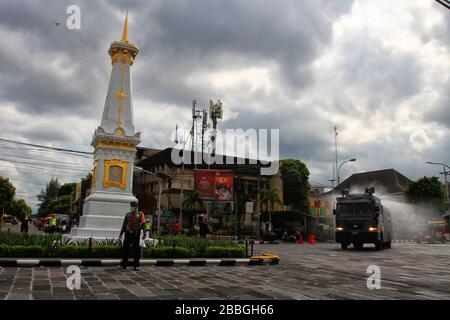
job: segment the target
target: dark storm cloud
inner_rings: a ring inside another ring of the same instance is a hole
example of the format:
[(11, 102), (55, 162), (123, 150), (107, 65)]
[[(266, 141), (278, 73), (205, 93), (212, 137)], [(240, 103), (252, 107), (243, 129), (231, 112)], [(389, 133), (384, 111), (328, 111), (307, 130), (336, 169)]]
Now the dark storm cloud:
[[(351, 1), (343, 1), (338, 5), (329, 6), (328, 1), (311, 1), (307, 2), (291, 1), (275, 1), (265, 2), (262, 6), (260, 1), (202, 1), (175, 1), (171, 2), (155, 1), (147, 15), (137, 15), (136, 25), (144, 26), (146, 34), (157, 34), (156, 38), (150, 37), (153, 41), (147, 41), (140, 45), (143, 55), (149, 55), (153, 72), (143, 76), (143, 81), (149, 88), (148, 97), (171, 100), (177, 103), (181, 102), (175, 98), (179, 95), (185, 99), (188, 92), (191, 94), (204, 89), (187, 86), (184, 81), (186, 76), (194, 70), (208, 70), (223, 67), (232, 67), (235, 62), (234, 56), (244, 56), (250, 61), (274, 61), (280, 66), (281, 80), (298, 91), (310, 84), (312, 79), (309, 63), (320, 54), (320, 50), (330, 42), (332, 20), (340, 13), (349, 9)], [(225, 53), (229, 53), (229, 60), (220, 59)], [(159, 28), (154, 31), (154, 24)], [(154, 23), (144, 23), (150, 20)]]
[[(305, 161), (331, 162), (333, 154), (331, 150), (334, 143), (332, 137), (330, 127), (325, 119), (321, 119), (319, 115), (312, 110), (304, 106), (300, 109), (292, 108), (283, 110), (283, 112), (274, 112), (266, 113), (249, 110), (243, 110), (239, 112), (239, 116), (224, 122), (219, 125), (222, 130), (229, 129), (247, 129), (251, 128), (258, 129), (279, 129), (280, 147), (280, 158), (287, 158), (292, 157), (301, 159)], [(327, 136), (326, 134), (327, 130), (331, 133)]]
[(425, 121), (431, 121), (436, 122), (450, 129), (450, 95), (448, 92), (450, 86), (450, 82), (449, 80), (445, 86), (440, 90), (440, 94), (436, 102), (430, 109), (425, 112), (423, 117)]
[[(280, 128), (280, 156), (303, 159), (325, 184), (330, 177), (334, 154), (333, 127), (336, 123), (343, 134), (339, 136), (340, 158), (357, 157), (358, 161), (346, 170), (368, 170), (392, 167), (413, 178), (429, 172), (423, 168), (424, 156), (429, 160), (444, 161), (450, 158), (448, 142), (450, 119), (448, 85), (443, 83), (445, 68), (440, 69), (423, 58), (425, 45), (437, 45), (436, 56), (449, 48), (450, 14), (430, 26), (427, 14), (440, 14), (443, 8), (426, 10), (424, 6), (384, 1), (359, 1), (352, 7), (354, 0), (338, 1), (317, 0), (305, 1), (218, 0), (86, 1), (12, 1), (0, 0), (0, 35), (5, 39), (0, 46), (0, 106), (4, 112), (0, 117), (19, 118), (15, 123), (0, 121), (0, 130), (10, 138), (56, 142), (62, 147), (77, 143), (85, 143), (85, 150), (90, 149), (89, 140), (100, 119), (106, 94), (111, 67), (107, 51), (111, 42), (120, 39), (125, 11), (130, 10), (129, 39), (139, 47), (140, 52), (133, 67), (133, 93), (138, 129), (151, 147), (170, 145), (168, 128), (173, 129), (176, 122), (189, 126), (190, 100), (197, 97), (201, 108), (209, 98), (224, 100), (225, 121), (220, 124), (220, 128)], [(389, 9), (380, 11), (378, 21), (394, 26), (383, 35), (371, 31), (373, 20), (358, 16), (357, 7), (369, 7), (375, 4)], [(410, 47), (391, 48), (382, 41), (407, 28), (421, 40)], [(71, 31), (65, 27), (66, 7), (75, 3), (81, 7), (81, 30)], [(267, 70), (267, 77), (259, 87), (253, 88), (253, 83), (262, 80), (241, 72), (253, 68)], [(392, 23), (391, 8), (395, 9), (413, 17), (399, 27)], [(374, 139), (368, 138), (357, 143), (343, 138), (346, 131), (358, 138), (364, 129), (373, 130)], [(229, 72), (236, 85), (222, 86), (211, 82), (220, 80), (220, 71)], [(423, 128), (425, 133), (416, 135), (412, 142), (422, 144), (423, 152), (415, 150), (409, 138)], [(36, 176), (27, 190), (34, 190), (45, 182)], [(419, 96), (428, 90), (438, 96), (434, 102)], [(344, 19), (344, 37), (336, 36), (335, 28)], [(329, 53), (329, 59), (321, 67), (315, 64), (319, 58)], [(370, 123), (381, 113), (385, 115), (381, 123)], [(381, 126), (385, 122), (398, 122), (391, 126)], [(427, 146), (427, 135), (434, 145)], [(430, 84), (430, 78), (435, 79), (436, 86)], [(48, 128), (53, 121), (58, 125)]]

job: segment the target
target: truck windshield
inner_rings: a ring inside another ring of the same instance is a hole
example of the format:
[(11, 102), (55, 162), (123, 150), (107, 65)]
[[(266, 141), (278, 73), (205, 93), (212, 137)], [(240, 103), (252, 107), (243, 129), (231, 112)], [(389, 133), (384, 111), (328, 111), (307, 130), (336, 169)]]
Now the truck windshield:
[(373, 212), (371, 204), (367, 203), (341, 203), (339, 204), (338, 205), (338, 216), (341, 217), (347, 218), (352, 217), (369, 217), (373, 215)]
[(371, 216), (372, 214), (372, 206), (368, 203), (357, 203), (359, 204), (355, 204), (355, 216), (358, 217), (362, 216), (364, 217)]

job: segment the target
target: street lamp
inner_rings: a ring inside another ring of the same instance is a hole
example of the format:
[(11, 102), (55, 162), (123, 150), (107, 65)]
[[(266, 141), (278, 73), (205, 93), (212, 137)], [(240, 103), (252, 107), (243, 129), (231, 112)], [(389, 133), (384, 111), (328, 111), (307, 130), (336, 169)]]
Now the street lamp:
[[(433, 165), (442, 165), (443, 167), (443, 171), (446, 188), (447, 197), (448, 207), (448, 212), (450, 212), (450, 200), (449, 187), (449, 183), (447, 180), (447, 175), (450, 174), (450, 168), (449, 166), (443, 163), (430, 162), (428, 161), (425, 163)], [(447, 172), (446, 168), (448, 168), (449, 169)]]
[(338, 168), (337, 175), (337, 185), (341, 184), (340, 183), (340, 177), (339, 173), (341, 168), (345, 163), (349, 162), (353, 162), (357, 160), (356, 158), (352, 158), (352, 159), (347, 160), (341, 163)]
[(139, 171), (150, 174), (157, 178), (157, 179), (159, 186), (158, 205), (158, 233), (160, 233), (161, 205), (162, 185), (162, 178), (158, 173), (166, 175), (164, 173), (160, 172), (154, 173), (150, 171), (148, 171), (140, 167), (134, 166), (134, 168), (138, 171)]

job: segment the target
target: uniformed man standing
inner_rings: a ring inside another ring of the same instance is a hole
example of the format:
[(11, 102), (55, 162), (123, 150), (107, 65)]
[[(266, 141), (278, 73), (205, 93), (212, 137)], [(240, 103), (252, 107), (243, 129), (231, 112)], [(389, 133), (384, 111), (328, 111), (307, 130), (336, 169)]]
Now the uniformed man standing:
[(138, 202), (130, 202), (130, 211), (126, 215), (120, 232), (119, 239), (120, 241), (125, 233), (125, 237), (123, 243), (123, 258), (121, 263), (121, 267), (125, 270), (128, 264), (128, 259), (130, 248), (131, 246), (133, 251), (134, 264), (134, 270), (138, 270), (139, 268), (140, 248), (139, 244), (141, 231), (143, 231), (143, 239), (147, 238), (146, 237), (145, 230), (145, 221), (142, 217), (138, 210)]

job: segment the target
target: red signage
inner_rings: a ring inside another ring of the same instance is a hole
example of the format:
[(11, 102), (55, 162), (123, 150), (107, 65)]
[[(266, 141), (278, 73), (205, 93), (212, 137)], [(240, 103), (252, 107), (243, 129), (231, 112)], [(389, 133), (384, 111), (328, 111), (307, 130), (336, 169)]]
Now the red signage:
[(215, 171), (207, 170), (195, 170), (195, 190), (201, 193), (203, 198), (214, 198), (215, 194), (214, 181), (214, 177)]
[(215, 196), (216, 200), (221, 201), (232, 201), (233, 199), (233, 175), (232, 171), (216, 171), (215, 178)]
[(233, 172), (225, 170), (200, 170), (195, 170), (195, 190), (201, 193), (203, 198), (214, 199), (221, 201), (233, 201)]

